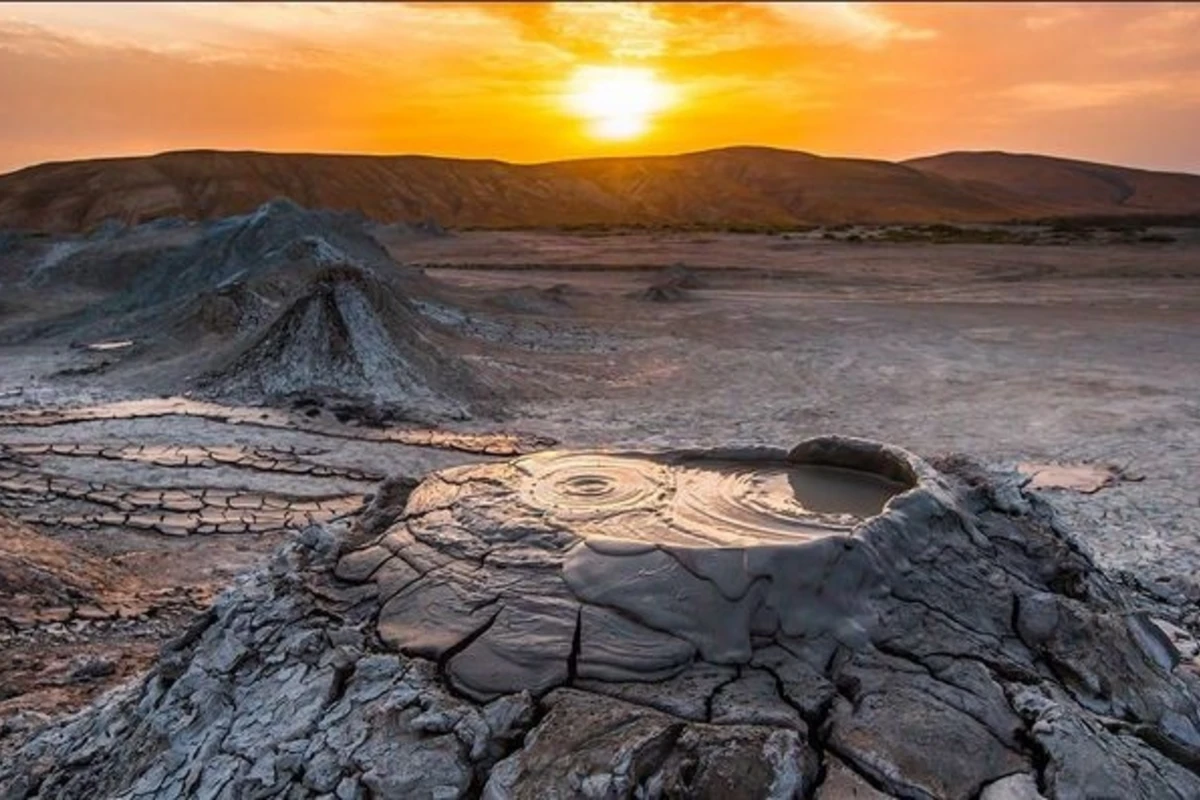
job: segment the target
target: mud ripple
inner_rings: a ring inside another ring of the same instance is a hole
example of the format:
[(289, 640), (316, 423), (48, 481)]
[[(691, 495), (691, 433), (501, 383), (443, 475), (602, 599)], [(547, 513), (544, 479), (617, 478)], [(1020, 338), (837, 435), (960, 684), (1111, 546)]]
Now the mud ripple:
[(888, 500), (906, 487), (880, 476), (861, 471), (788, 462), (687, 460), (668, 463), (649, 457), (585, 453), (546, 453), (519, 459), (516, 466), (527, 476), (519, 488), (525, 504), (555, 519), (567, 522), (586, 537), (600, 536), (649, 542), (704, 546), (747, 546), (755, 543), (804, 540), (849, 531), (864, 519), (879, 514)]
[(592, 520), (639, 511), (653, 511), (661, 507), (672, 493), (672, 475), (668, 468), (645, 459), (584, 453), (572, 454), (547, 453), (522, 459), (517, 464), (529, 476), (522, 486), (524, 502), (564, 520)]

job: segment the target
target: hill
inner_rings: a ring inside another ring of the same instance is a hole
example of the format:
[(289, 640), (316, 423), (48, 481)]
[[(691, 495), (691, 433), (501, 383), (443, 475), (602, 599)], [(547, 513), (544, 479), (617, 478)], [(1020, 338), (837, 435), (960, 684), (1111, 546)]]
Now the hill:
[(1056, 213), (1063, 216), (1138, 214), (1193, 214), (1200, 210), (1200, 175), (1159, 172), (1038, 155), (995, 152), (956, 152), (911, 160), (904, 163), (926, 174), (944, 177), (987, 198), (996, 192), (1038, 200), (1056, 209)]
[(1200, 176), (1160, 173), (1046, 157), (995, 153), (954, 153), (899, 163), (861, 159), (829, 158), (798, 152), (756, 147), (737, 147), (679, 155), (576, 160), (529, 165), (420, 156), (353, 156), (201, 151), (172, 152), (153, 156), (43, 164), (0, 176), (0, 228), (65, 232), (91, 229), (109, 219), (131, 224), (161, 217), (208, 219), (246, 213), (275, 197), (286, 197), (306, 207), (354, 211), (381, 222), (434, 219), (450, 227), (537, 227), (599, 225), (706, 225), (772, 226), (853, 223), (995, 222), (1097, 214), (1200, 214)]

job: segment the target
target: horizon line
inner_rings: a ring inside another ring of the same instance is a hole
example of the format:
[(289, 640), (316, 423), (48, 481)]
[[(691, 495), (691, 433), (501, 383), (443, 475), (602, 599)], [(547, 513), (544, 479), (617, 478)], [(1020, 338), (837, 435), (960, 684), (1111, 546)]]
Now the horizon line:
[(755, 150), (776, 152), (834, 161), (863, 161), (901, 166), (908, 166), (912, 162), (954, 155), (1000, 155), (1014, 157), (1032, 157), (1161, 174), (1200, 177), (1200, 167), (1194, 172), (1175, 169), (1158, 169), (1104, 161), (1093, 161), (1076, 156), (1034, 152), (1010, 151), (999, 149), (958, 149), (913, 156), (897, 160), (851, 155), (833, 155), (769, 145), (749, 144), (734, 144), (688, 151), (610, 155), (583, 156), (542, 161), (515, 161), (494, 157), (458, 156), (411, 152), (390, 153), (341, 151), (304, 151), (249, 149), (230, 149), (203, 147), (173, 149), (147, 153), (124, 155), (105, 155), (37, 162), (0, 173), (0, 180), (24, 172), (48, 167), (95, 162), (135, 161), (189, 154), (213, 154), (294, 157), (395, 159), (425, 159), (459, 162), (495, 163), (516, 167), (539, 167), (575, 163), (602, 161), (678, 158), (738, 150)]

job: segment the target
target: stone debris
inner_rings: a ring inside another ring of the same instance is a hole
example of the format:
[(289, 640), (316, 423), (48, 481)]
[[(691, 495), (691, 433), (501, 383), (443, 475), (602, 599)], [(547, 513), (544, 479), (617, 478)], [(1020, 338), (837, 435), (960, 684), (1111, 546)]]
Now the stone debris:
[(691, 290), (705, 288), (706, 282), (694, 271), (682, 265), (674, 265), (656, 278), (645, 290), (631, 294), (633, 298), (656, 303), (673, 303), (685, 301), (692, 297)]
[(962, 798), (1194, 798), (1200, 796), (1200, 675), (1137, 598), (1096, 568), (1037, 494), (999, 508), (987, 474), (965, 461), (942, 460), (942, 472), (898, 448), (827, 436), (788, 450), (554, 453), (441, 471), (411, 490), (401, 482), (377, 495), (359, 527), (313, 526), (279, 552), (270, 567), (239, 580), (194, 627), (169, 646), (148, 676), (74, 716), (23, 732), (14, 757), (0, 763), (0, 795), (18, 797), (479, 797)]

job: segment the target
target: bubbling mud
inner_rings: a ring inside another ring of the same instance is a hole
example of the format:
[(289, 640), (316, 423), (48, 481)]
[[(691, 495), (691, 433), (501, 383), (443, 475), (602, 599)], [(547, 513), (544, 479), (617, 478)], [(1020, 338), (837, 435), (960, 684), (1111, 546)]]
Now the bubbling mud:
[(519, 459), (515, 465), (527, 477), (520, 488), (522, 503), (551, 519), (566, 523), (586, 538), (599, 536), (652, 543), (707, 547), (745, 546), (757, 543), (799, 541), (848, 532), (865, 519), (880, 514), (889, 499), (910, 487), (902, 483), (868, 471), (825, 465), (794, 463), (782, 460), (724, 460), (698, 458), (667, 461), (650, 456), (550, 452)]
[(527, 473), (528, 477), (522, 488), (523, 498), (527, 504), (562, 520), (596, 522), (618, 515), (654, 509), (662, 505), (673, 492), (672, 477), (668, 469), (649, 460), (593, 453), (551, 453), (543, 458), (527, 458), (517, 461), (517, 467)]

